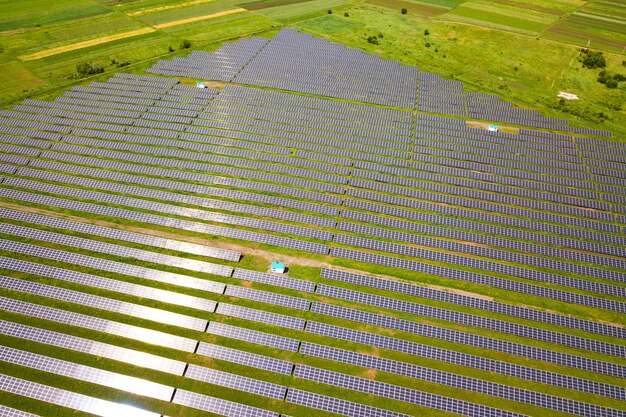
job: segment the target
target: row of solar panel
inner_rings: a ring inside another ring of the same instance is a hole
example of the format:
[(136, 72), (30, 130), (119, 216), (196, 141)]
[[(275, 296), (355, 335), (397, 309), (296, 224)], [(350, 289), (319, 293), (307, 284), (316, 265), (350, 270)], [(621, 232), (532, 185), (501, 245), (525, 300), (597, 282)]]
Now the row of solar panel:
[[(335, 221), (326, 220), (315, 217), (282, 212), (277, 212), (253, 206), (246, 206), (238, 204), (225, 204), (219, 201), (202, 199), (189, 197), (178, 196), (160, 191), (141, 189), (137, 187), (123, 186), (116, 184), (105, 183), (100, 181), (79, 179), (79, 185), (84, 185), (94, 188), (107, 189), (128, 194), (140, 195), (170, 201), (176, 201), (184, 198), (180, 201), (189, 204), (194, 204), (206, 207), (213, 207), (238, 212), (246, 212), (259, 215), (275, 217), (332, 227)], [(598, 272), (607, 279), (617, 279), (609, 276), (611, 272), (586, 268), (564, 263), (557, 263), (553, 262), (549, 264), (556, 269), (564, 269), (569, 271), (595, 275)], [(67, 167), (71, 168), (73, 167), (61, 164), (54, 164), (43, 162), (35, 162), (33, 166), (38, 166), (50, 169), (55, 169), (64, 171), (68, 171)], [(47, 173), (45, 177), (49, 180), (53, 179), (65, 183), (75, 183), (76, 179), (70, 177)], [(42, 173), (30, 169), (17, 172), (27, 175), (36, 177)], [(547, 260), (541, 260), (538, 258), (531, 258), (530, 263), (535, 263), (539, 262), (542, 266), (549, 266)], [(139, 177), (125, 179), (129, 182), (135, 182), (143, 183), (148, 182)], [(95, 176), (93, 170), (83, 168), (79, 173)], [(109, 173), (109, 179), (124, 180), (119, 174)], [(341, 228), (360, 233), (359, 230), (352, 230), (358, 225), (344, 226)], [(325, 236), (316, 236), (329, 241), (330, 237), (328, 234)], [(515, 255), (507, 253), (506, 256), (511, 257)], [(163, 186), (164, 182), (159, 182), (158, 185)], [(430, 243), (428, 246), (432, 246), (437, 244)], [(368, 229), (368, 234), (373, 230)], [(407, 240), (406, 237), (399, 240)], [(398, 240), (398, 235), (394, 238)], [(529, 263), (527, 259), (524, 263)]]
[[(339, 244), (375, 250), (379, 252), (384, 252), (397, 254), (467, 267), (501, 273), (510, 276), (514, 276), (534, 281), (547, 282), (558, 285), (622, 297), (626, 295), (626, 289), (618, 286), (564, 276), (551, 273), (532, 270), (521, 267), (496, 263), (491, 261), (478, 259), (400, 244), (355, 236), (339, 234), (335, 234), (333, 241)], [(622, 282), (624, 278), (620, 273), (595, 268), (598, 274), (598, 278)], [(361, 229), (357, 226), (352, 230), (358, 233), (367, 235), (368, 228)], [(594, 277), (594, 268), (585, 269), (581, 265), (581, 271), (587, 272), (589, 276)], [(516, 261), (513, 256), (507, 257), (505, 254), (505, 261), (512, 262)], [(393, 236), (385, 237), (393, 241)], [(441, 249), (450, 249), (442, 245)], [(418, 242), (411, 242), (417, 244)]]
[[(225, 236), (250, 242), (256, 242), (324, 254), (328, 253), (328, 247), (317, 243), (237, 229), (212, 225), (169, 217), (110, 207), (35, 194), (16, 190), (0, 189), (0, 195), (6, 197), (35, 203), (60, 207), (68, 209), (145, 223), (153, 224), (207, 234), (214, 236)], [(31, 182), (24, 180), (19, 180), (14, 185), (36, 190), (39, 183)], [(3, 182), (8, 185), (12, 184), (14, 179), (7, 179)]]
[[(469, 296), (396, 281), (351, 273), (334, 269), (322, 268), (320, 277), (331, 280), (351, 283), (363, 287), (375, 288), (393, 292), (465, 306), (477, 309), (490, 311), (512, 317), (517, 317), (529, 320), (578, 329), (588, 332), (622, 338), (626, 338), (626, 331), (619, 327), (549, 312), (542, 311)], [(235, 277), (239, 270), (235, 270)]]
[(559, 301), (621, 312), (626, 312), (626, 305), (622, 302), (575, 293), (566, 292), (547, 287), (533, 285), (511, 280), (498, 278), (482, 274), (409, 260), (405, 259), (386, 256), (337, 247), (333, 247), (330, 252), (331, 256), (402, 269), (430, 274), (441, 277), (477, 283), (516, 292), (530, 294)]

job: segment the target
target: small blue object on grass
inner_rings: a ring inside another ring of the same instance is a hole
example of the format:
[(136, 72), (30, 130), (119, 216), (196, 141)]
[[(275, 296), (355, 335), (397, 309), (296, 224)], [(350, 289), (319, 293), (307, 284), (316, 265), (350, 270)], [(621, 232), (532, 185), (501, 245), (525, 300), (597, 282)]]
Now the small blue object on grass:
[(279, 273), (281, 274), (285, 272), (285, 267), (284, 263), (276, 261), (273, 261), (271, 265), (271, 272), (274, 273)]

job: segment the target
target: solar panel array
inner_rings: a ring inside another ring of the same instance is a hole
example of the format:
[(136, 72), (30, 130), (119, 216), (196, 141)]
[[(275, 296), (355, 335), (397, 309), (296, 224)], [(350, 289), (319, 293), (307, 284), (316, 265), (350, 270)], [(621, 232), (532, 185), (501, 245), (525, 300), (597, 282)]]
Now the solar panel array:
[[(119, 391), (152, 395), (151, 411), (171, 401), (182, 416), (189, 408), (229, 416), (310, 415), (322, 410), (349, 416), (398, 416), (415, 405), (472, 417), (542, 415), (555, 411), (583, 416), (624, 416), (624, 328), (614, 324), (625, 310), (626, 252), (626, 144), (539, 129), (607, 136), (606, 132), (573, 128), (563, 121), (512, 106), (495, 96), (464, 91), (462, 84), (287, 29), (270, 39), (253, 38), (155, 65), (150, 71), (169, 78), (118, 73), (107, 80), (74, 87), (53, 101), (27, 100), (10, 110), (0, 110), (0, 288), (0, 335), (12, 344), (0, 347), (4, 361)], [(319, 280), (300, 279), (296, 260), (291, 276), (232, 267), (250, 247), (343, 265), (353, 270), (323, 268)], [(12, 376), (0, 385), (6, 391), (63, 406), (62, 395), (70, 395), (79, 410), (97, 414), (88, 402), (101, 400), (61, 391), (45, 398), (36, 396), (48, 388)], [(446, 114), (530, 126), (515, 133), (482, 131)], [(178, 76), (239, 83), (205, 89), (178, 83)], [(183, 386), (159, 386), (163, 372), (189, 381)], [(26, 400), (23, 411), (0, 407), (0, 414), (23, 416), (34, 410)], [(116, 375), (102, 369), (107, 360), (123, 364)], [(402, 278), (413, 277), (441, 287), (419, 285)], [(392, 278), (361, 273), (356, 269), (380, 272)], [(359, 377), (374, 370), (383, 374), (370, 379)]]

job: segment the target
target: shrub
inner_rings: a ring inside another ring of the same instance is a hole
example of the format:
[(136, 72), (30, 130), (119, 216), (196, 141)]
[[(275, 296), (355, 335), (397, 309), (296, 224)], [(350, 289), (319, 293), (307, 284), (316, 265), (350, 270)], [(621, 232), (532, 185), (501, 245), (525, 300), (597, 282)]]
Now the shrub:
[(378, 45), (379, 43), (379, 41), (377, 37), (375, 36), (371, 36), (367, 38), (367, 41), (372, 44)]
[(427, 36), (430, 34), (429, 30), (427, 29), (424, 30), (424, 35)]
[(610, 78), (606, 80), (606, 84), (607, 88), (609, 88), (613, 89), (617, 87), (618, 86), (618, 82), (613, 78)]
[(425, 47), (430, 48), (431, 46), (431, 44), (427, 42), (425, 45)]
[(605, 68), (606, 64), (605, 57), (601, 51), (590, 51), (586, 49), (581, 52), (583, 56), (582, 56), (580, 60), (584, 67), (591, 69), (598, 68)]
[(347, 12), (345, 12), (344, 15), (344, 17), (349, 17), (349, 13)]
[(617, 81), (619, 82), (623, 81), (626, 81), (626, 76), (625, 76), (621, 74), (616, 74), (612, 77)]
[(171, 46), (168, 47), (168, 52), (170, 52), (170, 53), (175, 51), (173, 47)]
[(192, 42), (186, 39), (182, 41), (180, 47), (182, 49), (187, 49), (191, 48), (192, 44)]
[(519, 69), (516, 65), (513, 69), (516, 73)]
[(401, 11), (402, 14), (407, 14), (407, 10), (406, 8), (402, 8)]
[(117, 66), (120, 67), (124, 67), (130, 65), (131, 62), (127, 60), (126, 60), (122, 62), (119, 62)]
[(104, 71), (104, 69), (101, 64), (97, 63), (85, 62), (86, 63), (77, 64), (77, 73), (81, 76), (86, 76), (101, 73), (105, 72)]
[(384, 36), (382, 32), (378, 34), (378, 38), (381, 38), (381, 40)]
[(328, 14), (333, 14), (332, 10), (329, 9), (328, 12)]

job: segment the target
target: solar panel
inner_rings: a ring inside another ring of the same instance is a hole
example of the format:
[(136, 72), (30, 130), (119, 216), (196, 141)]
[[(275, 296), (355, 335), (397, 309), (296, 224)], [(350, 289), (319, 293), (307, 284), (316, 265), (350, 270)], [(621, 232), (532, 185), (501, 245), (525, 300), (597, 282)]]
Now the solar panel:
[(3, 268), (32, 274), (75, 283), (125, 294), (163, 302), (176, 305), (188, 307), (209, 312), (214, 312), (217, 303), (214, 301), (175, 292), (163, 290), (101, 277), (55, 267), (23, 261), (17, 259), (0, 257), (0, 264)]
[(186, 370), (185, 377), (198, 380), (212, 384), (250, 393), (279, 400), (283, 400), (286, 394), (286, 387), (271, 383), (213, 369), (206, 368), (190, 364)]
[(229, 417), (279, 417), (278, 413), (273, 412), (217, 398), (180, 389), (177, 389), (172, 401), (173, 403)]
[(196, 353), (200, 355), (206, 356), (251, 367), (281, 374), (290, 375), (293, 368), (293, 364), (289, 362), (257, 354), (225, 347), (217, 345), (200, 342)]
[(128, 376), (121, 374), (90, 367), (8, 347), (0, 346), (0, 361), (6, 362), (59, 375), (124, 391), (165, 401), (169, 401), (174, 393), (174, 388), (142, 379)]
[(228, 316), (240, 318), (247, 320), (253, 321), (296, 330), (302, 330), (305, 324), (305, 320), (298, 318), (289, 316), (251, 308), (220, 302), (217, 307), (216, 313)]
[(305, 311), (309, 310), (311, 304), (309, 300), (265, 291), (257, 290), (240, 286), (227, 285), (225, 295), (233, 297), (248, 299), (265, 303), (287, 307)]
[(6, 375), (0, 375), (0, 390), (7, 393), (30, 398), (49, 403), (93, 414), (102, 417), (158, 417), (160, 414), (140, 409), (128, 404), (122, 404), (104, 400), (52, 387)]
[(44, 344), (90, 354), (132, 364), (132, 365), (156, 370), (177, 375), (183, 375), (186, 364), (183, 362), (166, 358), (135, 350), (120, 347), (96, 341), (65, 334), (37, 328), (2, 320), (0, 320), (0, 333), (6, 335)]
[(38, 417), (40, 416), (34, 414), (19, 410), (4, 406), (5, 405), (0, 405), (0, 415), (1, 415), (5, 417)]
[(235, 326), (213, 321), (210, 321), (207, 332), (211, 334), (248, 342), (294, 352), (297, 352), (299, 347), (300, 342), (298, 340), (272, 334)]
[[(192, 288), (214, 293), (223, 293), (225, 286), (223, 284), (203, 279), (194, 278), (184, 275), (157, 270), (89, 256), (80, 254), (32, 245), (15, 241), (0, 240), (0, 248), (23, 254), (41, 257), (107, 271), (170, 284)], [(32, 236), (35, 237), (37, 232)]]
[(122, 230), (109, 228), (87, 223), (82, 223), (30, 213), (13, 210), (4, 208), (0, 208), (0, 216), (3, 217), (67, 230), (71, 230), (91, 235), (120, 240), (182, 252), (238, 262), (242, 255), (238, 252), (222, 249), (186, 242)]
[(139, 341), (153, 345), (166, 347), (187, 352), (195, 352), (198, 341), (162, 332), (126, 324), (91, 316), (44, 306), (3, 297), (0, 297), (0, 307), (4, 310), (28, 316), (60, 323), (67, 325), (93, 330)]
[(98, 296), (37, 283), (0, 276), (0, 287), (35, 295), (65, 301), (76, 304), (100, 309), (122, 314), (128, 315), (132, 317), (155, 321), (159, 323), (168, 324), (198, 331), (205, 331), (207, 323), (206, 320), (158, 309), (116, 300), (109, 298)]

